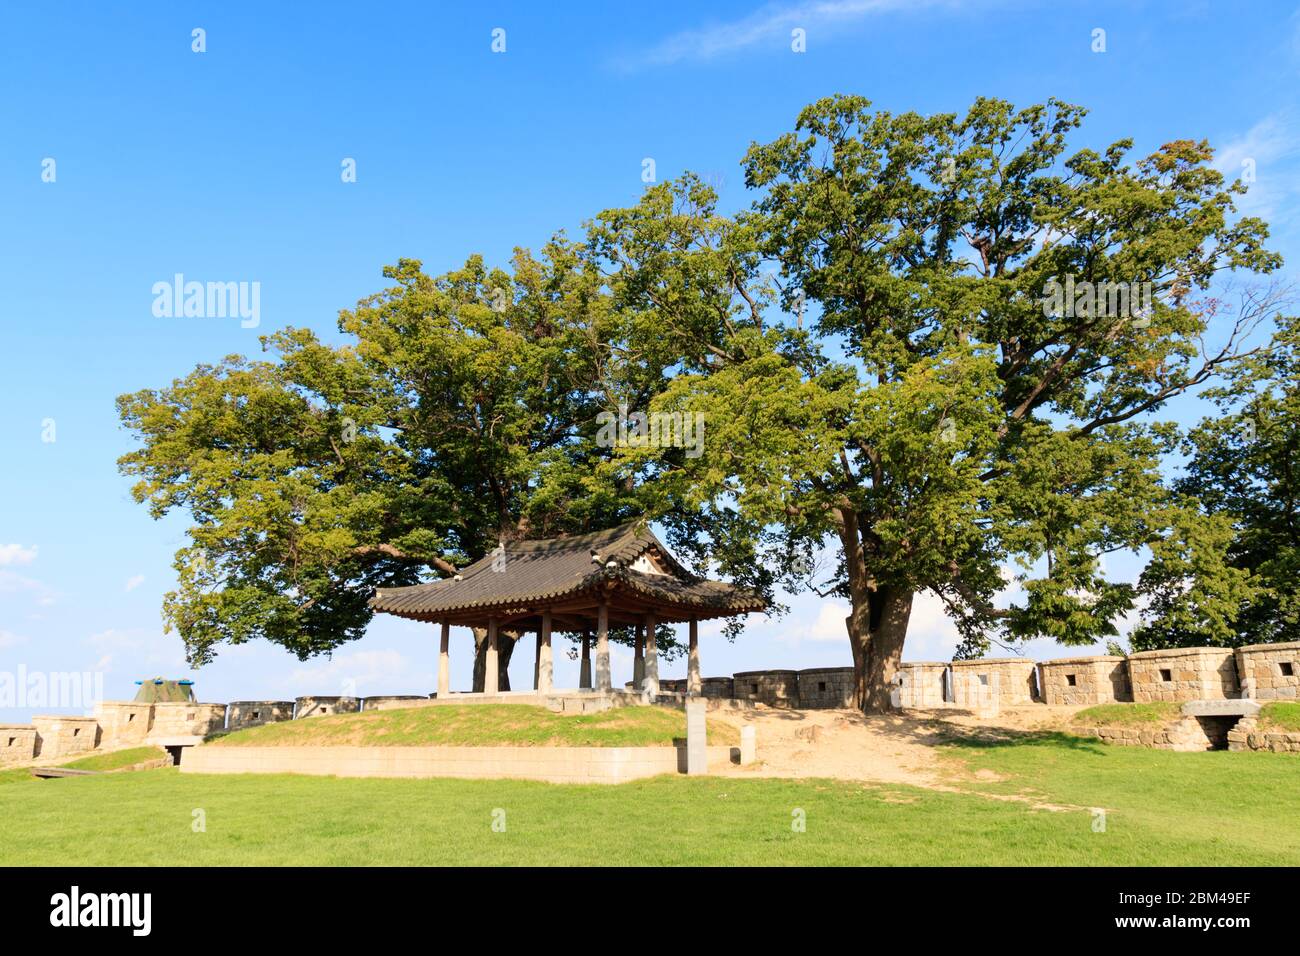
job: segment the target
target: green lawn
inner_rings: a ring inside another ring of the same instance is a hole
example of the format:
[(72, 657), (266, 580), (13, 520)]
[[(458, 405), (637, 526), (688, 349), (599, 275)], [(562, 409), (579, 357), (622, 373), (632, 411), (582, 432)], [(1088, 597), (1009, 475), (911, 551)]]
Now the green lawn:
[[(216, 746), (367, 745), (410, 746), (668, 746), (685, 737), (685, 712), (665, 707), (638, 706), (614, 709), (592, 715), (561, 715), (538, 706), (507, 704), (413, 707), (367, 713), (325, 716), (268, 724), (228, 734), (212, 742)], [(739, 733), (732, 725), (711, 718), (708, 722), (709, 741), (718, 745), (738, 745)]]
[[(65, 864), (313, 864), (787, 864), (1300, 865), (1300, 758), (1287, 754), (1223, 752), (1188, 754), (1118, 747), (1060, 734), (1026, 734), (997, 743), (962, 740), (943, 749), (954, 770), (988, 771), (952, 792), (822, 781), (665, 777), (617, 786), (562, 786), (512, 781), (334, 779), (310, 777), (181, 775), (170, 769), (48, 781), (27, 781), (0, 788), (0, 865)], [(1082, 808), (1057, 812), (983, 794), (1013, 795)], [(1105, 832), (1094, 832), (1091, 807), (1107, 808)], [(195, 809), (204, 811), (207, 832), (192, 832)], [(496, 810), (504, 811), (505, 833), (492, 830)], [(798, 810), (806, 820), (806, 833), (791, 829)]]
[(1080, 711), (1073, 717), (1073, 724), (1084, 727), (1119, 726), (1140, 726), (1150, 724), (1161, 724), (1177, 719), (1181, 713), (1181, 704), (1172, 702), (1153, 702), (1151, 703), (1114, 703), (1098, 705)]
[(1260, 715), (1261, 721), (1267, 728), (1282, 731), (1300, 731), (1300, 703), (1288, 702), (1271, 702), (1264, 705)]

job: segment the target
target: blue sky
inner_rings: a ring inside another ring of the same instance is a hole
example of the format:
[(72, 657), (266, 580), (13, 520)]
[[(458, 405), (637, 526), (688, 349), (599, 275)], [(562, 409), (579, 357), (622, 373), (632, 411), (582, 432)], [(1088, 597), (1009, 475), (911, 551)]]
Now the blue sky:
[[(114, 460), (132, 444), (115, 417), (115, 395), (160, 384), (229, 353), (258, 353), (257, 336), (287, 326), (309, 326), (334, 341), (336, 311), (383, 287), (381, 267), (406, 255), (442, 272), (476, 251), (499, 263), (515, 245), (533, 246), (604, 208), (636, 201), (645, 157), (653, 158), (661, 181), (690, 168), (711, 177), (729, 209), (747, 202), (738, 163), (748, 144), (788, 131), (800, 106), (832, 92), (861, 93), (888, 110), (961, 111), (979, 94), (1029, 104), (1053, 95), (1093, 110), (1077, 145), (1099, 146), (1128, 135), (1144, 153), (1173, 138), (1209, 138), (1231, 177), (1253, 158), (1258, 180), (1244, 207), (1268, 217), (1291, 276), (1300, 257), (1295, 221), (1300, 183), (1300, 17), (1294, 4), (826, 0), (820, 3), (468, 5), (318, 3), (314, 5), (113, 3), (7, 5), (0, 13), (0, 388), (0, 672), (102, 671), (107, 697), (129, 697), (141, 676), (193, 676), (201, 700), (289, 697), (306, 693), (411, 693), (433, 689), (436, 650), (431, 627), (381, 617), (358, 643), (307, 665), (266, 644), (229, 649), (199, 674), (186, 670), (178, 637), (162, 633), (159, 610), (185, 526), (181, 519), (154, 522), (131, 500)], [(735, 646), (704, 629), (705, 672), (849, 664), (840, 607), (800, 598), (786, 619), (755, 622)], [(170, 319), (152, 315), (152, 285), (181, 272), (191, 279), (261, 283), (260, 327), (243, 329), (237, 319)], [(923, 599), (915, 612), (907, 658), (947, 658), (956, 638), (935, 605)], [(453, 686), (468, 684), (469, 636), (453, 644)], [(531, 672), (532, 649), (520, 649), (512, 674), (521, 685)], [(576, 684), (576, 665), (560, 656), (557, 681)], [(1112, 575), (1133, 577), (1138, 562), (1113, 561)], [(341, 162), (355, 159), (357, 182), (341, 182)], [(806, 53), (791, 51), (791, 30), (806, 31)], [(32, 708), (6, 708), (0, 720), (26, 720)], [(206, 52), (192, 51), (194, 28), (206, 30)], [(491, 51), (496, 28), (505, 30), (505, 53)], [(1095, 29), (1105, 30), (1105, 52), (1093, 52)], [(615, 658), (616, 676), (626, 679), (631, 663)]]

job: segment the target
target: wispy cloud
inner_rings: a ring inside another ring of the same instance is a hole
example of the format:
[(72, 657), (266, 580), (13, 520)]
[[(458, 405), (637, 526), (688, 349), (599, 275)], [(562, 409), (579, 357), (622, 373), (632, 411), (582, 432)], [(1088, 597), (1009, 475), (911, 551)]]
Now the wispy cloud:
[(622, 57), (616, 65), (628, 71), (691, 61), (703, 62), (758, 46), (769, 46), (790, 41), (792, 31), (798, 28), (808, 32), (810, 42), (816, 42), (815, 32), (823, 28), (841, 27), (872, 16), (937, 6), (956, 7), (961, 0), (813, 0), (801, 3), (769, 4), (744, 17), (673, 34), (648, 49)]
[(1245, 132), (1220, 146), (1215, 159), (1215, 166), (1229, 179), (1245, 178), (1249, 192), (1236, 203), (1241, 212), (1276, 221), (1300, 200), (1300, 115), (1293, 109), (1284, 109), (1266, 116)]
[(411, 670), (410, 662), (399, 652), (387, 649), (343, 654), (322, 663), (296, 669), (288, 676), (288, 684), (305, 692), (319, 694), (359, 694), (359, 688), (409, 675)]
[(0, 649), (9, 649), (28, 642), (28, 638), (5, 630), (0, 630)]
[(130, 592), (139, 586), (145, 581), (145, 577), (142, 575), (136, 575), (129, 578), (125, 584), (124, 589), (126, 592)]
[(37, 546), (26, 548), (16, 543), (10, 544), (0, 544), (0, 566), (23, 565), (32, 563), (37, 555)]
[(54, 592), (41, 581), (9, 571), (0, 570), (0, 594), (30, 594), (38, 606), (52, 606), (55, 602)]

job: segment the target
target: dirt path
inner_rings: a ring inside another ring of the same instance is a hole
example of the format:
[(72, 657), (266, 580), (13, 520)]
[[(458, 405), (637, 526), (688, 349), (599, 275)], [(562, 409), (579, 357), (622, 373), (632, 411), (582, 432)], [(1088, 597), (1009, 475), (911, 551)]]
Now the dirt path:
[(739, 776), (811, 778), (815, 777), (906, 784), (946, 790), (961, 779), (960, 765), (939, 759), (935, 746), (960, 734), (1000, 735), (1005, 732), (1062, 728), (1078, 708), (1050, 708), (1039, 706), (1003, 710), (996, 714), (977, 715), (968, 711), (945, 710), (869, 716), (853, 710), (798, 711), (763, 708), (717, 716), (740, 727), (750, 723), (756, 728), (757, 764), (744, 767), (709, 768), (715, 772)]

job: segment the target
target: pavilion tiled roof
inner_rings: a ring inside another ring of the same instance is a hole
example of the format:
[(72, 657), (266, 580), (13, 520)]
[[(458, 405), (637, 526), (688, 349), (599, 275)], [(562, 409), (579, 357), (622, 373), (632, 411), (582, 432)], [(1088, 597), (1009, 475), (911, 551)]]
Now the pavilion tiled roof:
[[(641, 520), (610, 529), (565, 537), (514, 542), (504, 545), (504, 562), (500, 553), (492, 553), (465, 568), (458, 576), (413, 586), (378, 590), (369, 603), (375, 610), (417, 620), (431, 621), (455, 614), (548, 605), (571, 597), (620, 590), (651, 603), (698, 611), (701, 619), (766, 610), (766, 602), (757, 594), (726, 583), (699, 578), (686, 570)], [(649, 551), (665, 574), (635, 570), (630, 566)]]

